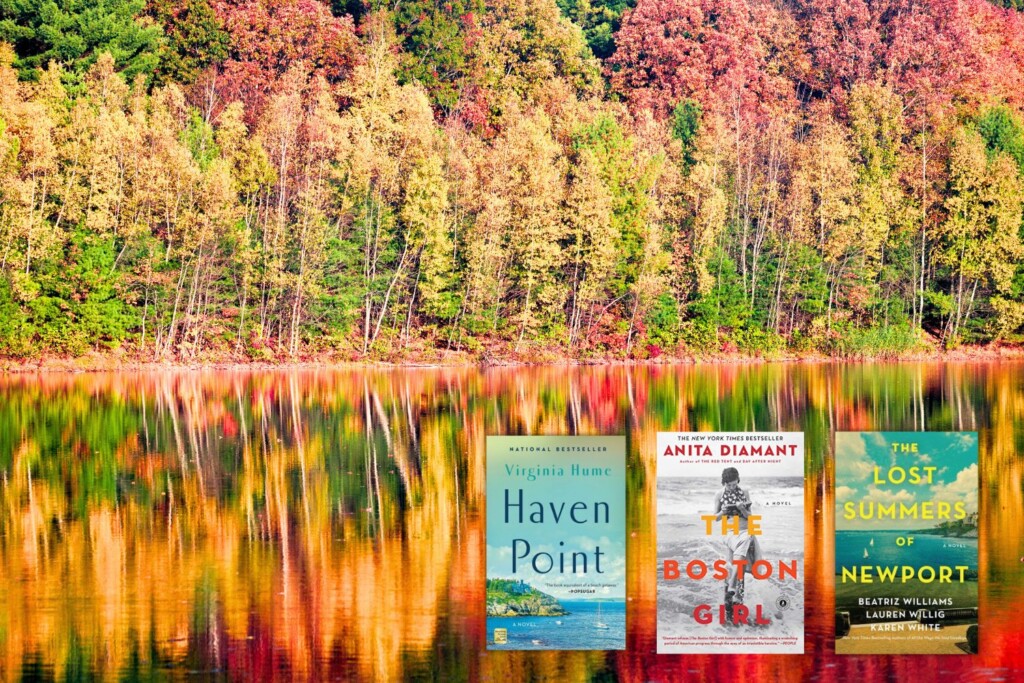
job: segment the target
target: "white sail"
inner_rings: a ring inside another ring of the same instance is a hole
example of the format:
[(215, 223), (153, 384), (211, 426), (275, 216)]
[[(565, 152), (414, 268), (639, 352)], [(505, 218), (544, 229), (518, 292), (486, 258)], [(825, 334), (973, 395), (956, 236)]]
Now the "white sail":
[(595, 623), (595, 628), (600, 629), (607, 629), (609, 628), (607, 624), (601, 621), (601, 604), (599, 601), (598, 606), (598, 610), (597, 619)]

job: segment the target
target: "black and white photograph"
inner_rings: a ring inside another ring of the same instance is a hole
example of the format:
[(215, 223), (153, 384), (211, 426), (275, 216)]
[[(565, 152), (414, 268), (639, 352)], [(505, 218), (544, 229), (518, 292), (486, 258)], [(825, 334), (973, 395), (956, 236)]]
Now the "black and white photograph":
[(658, 433), (657, 528), (657, 604), (659, 653), (722, 653), (737, 652), (782, 653), (803, 652), (804, 615), (803, 434), (781, 433)]

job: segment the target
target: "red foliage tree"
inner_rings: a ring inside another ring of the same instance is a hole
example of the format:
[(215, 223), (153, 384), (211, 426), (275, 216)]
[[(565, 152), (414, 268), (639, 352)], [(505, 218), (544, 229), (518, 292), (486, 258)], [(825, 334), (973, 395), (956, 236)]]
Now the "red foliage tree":
[(886, 37), (876, 68), (876, 76), (904, 98), (909, 121), (931, 119), (942, 115), (953, 103), (973, 108), (991, 99), (1021, 103), (1024, 34), (1020, 14), (995, 7), (985, 0), (887, 0), (876, 3), (875, 10)]
[(230, 37), (229, 56), (216, 70), (205, 75), (206, 92), (216, 92), (216, 99), (222, 104), (235, 100), (243, 102), (249, 124), (257, 120), (267, 97), (272, 93), (279, 78), (298, 62), (303, 63), (309, 75), (323, 76), (329, 84), (339, 83), (350, 74), (358, 59), (359, 47), (352, 18), (348, 16), (333, 16), (328, 5), (315, 0), (221, 0), (213, 6)]
[(806, 89), (804, 94), (818, 97), (825, 96), (841, 100), (852, 85), (860, 80), (871, 77), (877, 68), (880, 54), (883, 49), (877, 13), (871, 6), (880, 4), (861, 0), (838, 2), (831, 0), (800, 0), (794, 4), (793, 12), (800, 29), (800, 39), (806, 59), (796, 79)]
[(784, 68), (793, 57), (790, 23), (774, 4), (753, 0), (641, 0), (633, 11), (625, 15), (616, 39), (617, 51), (610, 60), (610, 78), (614, 88), (625, 94), (635, 109), (650, 108), (662, 117), (683, 99), (695, 99), (707, 110), (725, 105), (730, 109), (738, 102), (744, 110), (767, 111), (780, 104), (792, 103), (793, 89)]
[(843, 115), (849, 90), (858, 82), (882, 81), (905, 99), (908, 120), (942, 115), (952, 103), (971, 106), (992, 99), (1024, 104), (1024, 20), (1019, 13), (995, 7), (985, 0), (807, 0), (778, 5), (761, 0), (640, 0), (635, 10), (625, 16), (617, 38), (618, 50), (609, 62), (611, 83), (636, 109), (650, 108), (663, 115), (684, 98), (696, 99), (708, 110), (730, 111), (738, 103), (749, 114), (764, 114), (776, 107), (796, 106), (798, 102), (825, 101)]

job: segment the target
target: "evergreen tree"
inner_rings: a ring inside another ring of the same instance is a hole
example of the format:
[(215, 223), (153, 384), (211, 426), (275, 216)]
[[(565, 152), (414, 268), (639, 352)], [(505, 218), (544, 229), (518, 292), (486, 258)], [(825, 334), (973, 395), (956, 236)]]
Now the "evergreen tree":
[(566, 16), (583, 28), (586, 40), (594, 55), (602, 59), (611, 56), (615, 49), (615, 33), (618, 31), (623, 13), (636, 5), (636, 0), (558, 0), (558, 6)]
[(157, 79), (161, 83), (173, 82), (187, 85), (194, 82), (202, 70), (212, 64), (221, 62), (227, 57), (230, 38), (207, 0), (150, 0), (148, 13), (163, 27), (167, 39), (161, 51)]
[[(426, 0), (397, 3), (392, 16), (395, 28), (403, 48), (399, 69), (400, 83), (418, 81), (426, 88), (434, 105), (449, 113), (457, 106), (463, 89), (467, 86), (472, 49), (479, 36), (478, 22), (485, 9), (483, 0), (455, 0), (444, 3), (437, 3)], [(393, 3), (377, 2), (374, 5), (389, 6)]]
[(38, 80), (40, 73), (52, 60), (62, 64), (72, 82), (83, 73), (105, 52), (111, 54), (116, 67), (129, 81), (139, 74), (149, 76), (157, 65), (163, 40), (160, 27), (138, 16), (144, 7), (144, 0), (1, 0), (0, 5), (0, 40), (12, 43), (18, 56), (15, 65), (22, 80)]

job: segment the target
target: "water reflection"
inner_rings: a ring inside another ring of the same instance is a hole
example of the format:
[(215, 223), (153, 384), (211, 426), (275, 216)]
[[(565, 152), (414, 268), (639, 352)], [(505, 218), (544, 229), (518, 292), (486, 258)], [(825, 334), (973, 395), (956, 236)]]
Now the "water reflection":
[[(241, 678), (511, 680), (534, 678), (672, 680), (707, 676), (834, 680), (837, 676), (940, 676), (985, 680), (1018, 666), (1024, 634), (1015, 606), (1024, 596), (1024, 458), (1018, 455), (1024, 406), (1024, 365), (995, 364), (775, 365), (698, 366), (140, 373), (18, 376), (0, 381), (0, 675), (57, 678), (149, 676), (169, 671), (223, 672)], [(803, 656), (655, 656), (654, 447), (658, 430), (801, 430), (807, 433), (807, 654)], [(832, 653), (832, 430), (979, 430), (982, 494), (980, 547), (982, 654), (976, 657), (835, 657)], [(622, 653), (484, 653), (484, 447), (486, 434), (628, 434), (629, 568), (628, 650)]]

